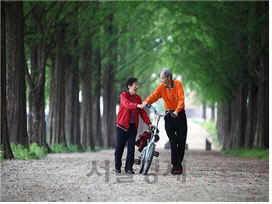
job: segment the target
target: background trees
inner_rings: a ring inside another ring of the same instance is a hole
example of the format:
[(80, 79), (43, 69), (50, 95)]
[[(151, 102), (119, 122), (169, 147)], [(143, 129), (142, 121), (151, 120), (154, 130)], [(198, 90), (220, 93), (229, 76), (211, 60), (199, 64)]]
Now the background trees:
[[(176, 75), (180, 75), (186, 90), (195, 90), (200, 100), (211, 106), (217, 105), (217, 126), (220, 140), (225, 149), (244, 147), (268, 148), (268, 2), (96, 2), (0, 2), (6, 6), (5, 18), (1, 20), (6, 27), (7, 45), (2, 44), (7, 50), (7, 93), (7, 100), (9, 138), (14, 142), (27, 145), (36, 142), (40, 145), (49, 147), (55, 144), (62, 144), (68, 147), (75, 145), (80, 149), (94, 148), (98, 146), (114, 147), (116, 106), (119, 102), (119, 95), (125, 88), (124, 84), (128, 77), (134, 76), (139, 78), (139, 93), (144, 99), (157, 85), (156, 78), (152, 73), (157, 75), (162, 67), (170, 67)], [(28, 132), (26, 132), (26, 107), (28, 107)], [(25, 76), (28, 80), (25, 87)]]
[[(264, 8), (268, 9), (268, 2), (257, 3), (249, 2), (245, 3), (235, 2), (215, 2), (211, 3), (207, 2), (188, 2), (180, 6), (174, 3), (170, 4), (166, 3), (162, 4), (176, 17), (171, 27), (173, 35), (167, 46), (171, 52), (170, 56), (165, 57), (165, 61), (171, 59), (173, 68), (178, 72), (182, 70), (181, 74), (187, 84), (198, 92), (201, 97), (209, 102), (218, 104), (218, 117), (217, 124), (219, 136), (222, 144), (225, 149), (246, 147), (251, 147), (268, 148), (268, 113), (264, 114), (264, 110), (268, 110), (268, 106), (260, 107), (261, 102), (256, 100), (262, 98), (267, 105), (268, 71), (268, 66), (262, 67), (262, 63), (268, 63), (268, 42), (260, 43), (263, 36), (268, 34), (267, 30), (268, 26), (268, 19), (267, 12)], [(257, 123), (262, 123), (265, 127), (262, 132), (256, 129)], [(263, 70), (267, 74), (265, 79), (260, 81)], [(262, 137), (262, 144), (257, 142)]]

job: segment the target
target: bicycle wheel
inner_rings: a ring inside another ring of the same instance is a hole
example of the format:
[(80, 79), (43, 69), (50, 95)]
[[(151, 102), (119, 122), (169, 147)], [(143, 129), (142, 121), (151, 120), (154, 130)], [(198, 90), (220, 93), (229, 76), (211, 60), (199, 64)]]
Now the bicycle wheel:
[(143, 171), (145, 162), (145, 151), (144, 149), (141, 156), (141, 160), (139, 173), (140, 175)]
[(145, 162), (143, 171), (143, 175), (146, 175), (148, 172), (151, 165), (155, 149), (155, 144), (153, 143), (150, 148)]

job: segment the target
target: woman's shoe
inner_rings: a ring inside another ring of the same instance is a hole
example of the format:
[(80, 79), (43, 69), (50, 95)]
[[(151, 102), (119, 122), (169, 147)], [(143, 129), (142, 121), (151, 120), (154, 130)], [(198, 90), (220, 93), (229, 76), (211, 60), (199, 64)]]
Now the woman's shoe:
[(135, 174), (134, 170), (125, 170), (126, 173), (131, 174)]

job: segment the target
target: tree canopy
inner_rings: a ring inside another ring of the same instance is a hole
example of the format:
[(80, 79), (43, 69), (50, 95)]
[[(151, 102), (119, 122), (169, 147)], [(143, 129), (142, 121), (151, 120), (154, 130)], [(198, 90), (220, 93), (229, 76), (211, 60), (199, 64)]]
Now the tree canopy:
[[(245, 147), (268, 147), (268, 20), (268, 2), (248, 2), (214, 1), (210, 2), (176, 1), (118, 1), (114, 2), (104, 1), (25, 1), (16, 8), (23, 13), (23, 19), (11, 6), (17, 2), (9, 3), (5, 2), (7, 21), (7, 31), (1, 28), (3, 33), (14, 33), (12, 25), (21, 25), (23, 29), (17, 33), (22, 39), (22, 48), (19, 54), (23, 61), (13, 61), (15, 69), (24, 70), (27, 79), (26, 88), (23, 80), (19, 86), (26, 89), (19, 89), (27, 94), (27, 104), (29, 111), (28, 141), (45, 146), (53, 141), (57, 143), (75, 143), (79, 146), (84, 143), (85, 147), (99, 145), (113, 146), (116, 110), (116, 106), (119, 102), (119, 94), (125, 90), (125, 82), (130, 77), (138, 77), (140, 86), (139, 93), (143, 99), (149, 95), (160, 82), (158, 77), (161, 69), (167, 67), (171, 69), (176, 77), (180, 77), (186, 92), (195, 91), (199, 101), (206, 102), (211, 106), (218, 105), (218, 130), (220, 139), (225, 148)], [(7, 34), (7, 56), (11, 55), (17, 49), (11, 46), (16, 43), (12, 37)], [(44, 128), (45, 119), (44, 108), (49, 107), (49, 117), (47, 125), (47, 134)], [(103, 97), (103, 118), (100, 117), (100, 97)], [(12, 82), (7, 82), (8, 95), (13, 93), (11, 87)], [(80, 91), (82, 95), (82, 102), (78, 101)], [(11, 61), (7, 60), (7, 65), (12, 66)], [(8, 19), (12, 15), (19, 18)]]

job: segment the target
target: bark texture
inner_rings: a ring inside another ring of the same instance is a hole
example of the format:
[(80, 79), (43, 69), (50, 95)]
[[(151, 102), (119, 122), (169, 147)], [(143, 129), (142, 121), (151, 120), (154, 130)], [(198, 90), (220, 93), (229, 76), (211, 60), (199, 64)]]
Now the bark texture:
[(4, 159), (10, 159), (14, 158), (10, 145), (8, 132), (7, 117), (7, 110), (6, 89), (6, 40), (6, 16), (5, 12), (6, 2), (1, 1), (0, 3), (1, 7), (1, 85), (0, 83), (1, 89), (1, 118), (1, 145), (4, 145), (0, 147), (3, 152), (4, 150)]
[(54, 66), (53, 66), (51, 71), (50, 92), (50, 103), (49, 116), (47, 128), (47, 133), (49, 140), (49, 144), (62, 144), (66, 147), (67, 146), (65, 134), (65, 77), (65, 55), (63, 54), (64, 50), (63, 51), (65, 40), (65, 30), (61, 29), (60, 33), (57, 33), (55, 37), (56, 43), (56, 53)]
[(7, 108), (7, 113), (8, 129), (9, 133), (10, 141), (14, 143), (19, 143), (25, 146), (28, 144), (27, 128), (26, 115), (26, 95), (25, 78), (24, 55), (24, 32), (23, 9), (23, 2), (5, 2), (6, 4), (7, 33), (6, 37), (7, 43)]

